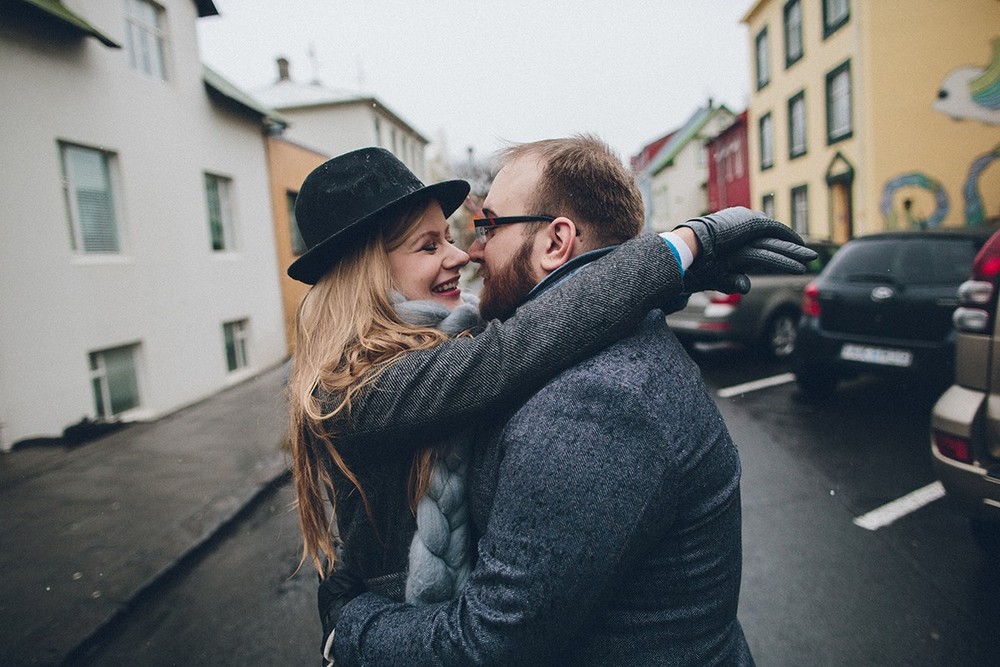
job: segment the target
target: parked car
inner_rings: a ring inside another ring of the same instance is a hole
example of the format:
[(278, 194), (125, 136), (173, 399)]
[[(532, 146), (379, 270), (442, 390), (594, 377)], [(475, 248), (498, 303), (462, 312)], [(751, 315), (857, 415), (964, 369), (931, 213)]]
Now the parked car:
[(667, 316), (667, 323), (679, 339), (687, 343), (698, 342), (732, 342), (759, 348), (775, 358), (787, 358), (794, 349), (802, 290), (809, 281), (819, 273), (839, 247), (831, 242), (813, 242), (805, 244), (820, 256), (809, 264), (805, 275), (769, 274), (751, 275), (751, 291), (745, 295), (709, 291), (692, 294), (685, 308)]
[(805, 395), (821, 396), (834, 390), (839, 379), (862, 373), (888, 375), (940, 383), (942, 388), (950, 381), (953, 371), (955, 334), (950, 319), (958, 304), (957, 289), (970, 272), (974, 257), (989, 235), (986, 230), (964, 229), (880, 233), (854, 239), (843, 245), (823, 271), (803, 290), (802, 311), (792, 364), (798, 385)]
[(946, 390), (933, 408), (931, 424), (931, 449), (933, 466), (949, 497), (957, 507), (970, 517), (973, 534), (984, 549), (993, 559), (1000, 560), (1000, 321), (997, 316), (1000, 293), (1000, 232), (996, 232), (975, 257), (971, 279), (959, 287), (960, 306), (954, 313), (953, 322), (957, 334), (954, 384)]

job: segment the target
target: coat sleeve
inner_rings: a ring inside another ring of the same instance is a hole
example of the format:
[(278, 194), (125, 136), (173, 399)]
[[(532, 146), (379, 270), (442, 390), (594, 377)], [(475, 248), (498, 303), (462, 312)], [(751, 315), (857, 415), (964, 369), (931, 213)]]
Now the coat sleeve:
[(630, 240), (580, 270), (576, 275), (519, 307), (515, 315), (504, 322), (492, 321), (479, 336), (452, 339), (432, 349), (409, 352), (382, 370), (377, 380), (352, 401), (350, 420), (340, 438), (340, 445), (363, 455), (380, 456), (391, 447), (417, 449), (447, 433), (480, 423), (517, 405), (554, 376), (629, 332), (653, 308), (669, 308), (682, 292), (682, 273), (675, 254), (657, 235), (645, 234)]
[(576, 375), (557, 393), (549, 386), (530, 402), (543, 401), (543, 411), (520, 412), (505, 427), (502, 442), (504, 452), (490, 518), (479, 547), (480, 556), (469, 583), (458, 599), (441, 605), (413, 608), (367, 592), (346, 606), (336, 629), (336, 665), (526, 665), (559, 664), (559, 658), (600, 612), (609, 590), (614, 590), (646, 543), (670, 525), (676, 512), (676, 469), (668, 462), (674, 431), (625, 383), (606, 378), (581, 381)]

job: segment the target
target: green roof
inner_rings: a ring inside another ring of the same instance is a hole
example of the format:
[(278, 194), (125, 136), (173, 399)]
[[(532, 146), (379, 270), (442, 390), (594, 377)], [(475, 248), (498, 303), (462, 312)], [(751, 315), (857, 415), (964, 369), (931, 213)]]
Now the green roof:
[(58, 0), (20, 0), (23, 4), (31, 6), (63, 24), (83, 34), (92, 36), (111, 48), (122, 48), (119, 44), (103, 33), (83, 18), (67, 8)]
[(209, 91), (213, 92), (246, 111), (261, 118), (267, 123), (279, 125), (283, 127), (288, 127), (288, 121), (274, 110), (266, 107), (220, 74), (203, 64), (203, 80)]
[(717, 106), (700, 107), (688, 120), (670, 139), (653, 159), (647, 169), (649, 173), (654, 175), (671, 165), (677, 156), (691, 140), (697, 137), (706, 124), (721, 111), (732, 113), (725, 105)]

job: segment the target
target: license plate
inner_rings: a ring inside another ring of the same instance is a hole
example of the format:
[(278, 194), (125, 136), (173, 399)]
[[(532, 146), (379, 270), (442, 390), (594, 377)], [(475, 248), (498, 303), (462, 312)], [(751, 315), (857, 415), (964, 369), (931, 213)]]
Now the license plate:
[(907, 367), (911, 366), (913, 358), (912, 352), (905, 350), (900, 350), (850, 344), (846, 344), (841, 348), (840, 357), (845, 360), (855, 361), (874, 364), (901, 367)]

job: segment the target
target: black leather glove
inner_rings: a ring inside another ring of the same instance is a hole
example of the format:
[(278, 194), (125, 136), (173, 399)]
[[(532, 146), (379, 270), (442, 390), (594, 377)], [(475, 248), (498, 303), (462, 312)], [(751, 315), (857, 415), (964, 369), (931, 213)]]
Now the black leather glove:
[(709, 289), (730, 293), (747, 293), (750, 288), (750, 280), (746, 273), (781, 273), (800, 274), (805, 271), (805, 263), (816, 258), (818, 254), (803, 246), (804, 240), (789, 227), (768, 217), (763, 213), (742, 207), (733, 207), (681, 223), (681, 227), (690, 227), (698, 240), (701, 249), (684, 278), (684, 291), (689, 293)]
[(342, 560), (334, 572), (329, 574), (319, 582), (317, 597), (318, 609), (323, 631), (321, 647), (321, 651), (327, 659), (328, 640), (335, 629), (343, 609), (349, 602), (366, 590), (362, 580)]

